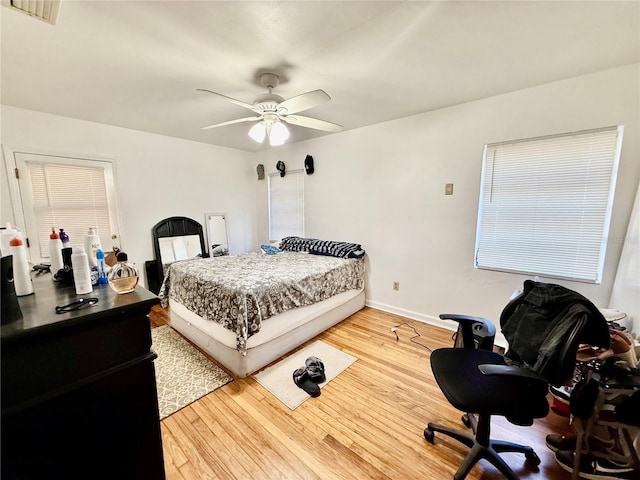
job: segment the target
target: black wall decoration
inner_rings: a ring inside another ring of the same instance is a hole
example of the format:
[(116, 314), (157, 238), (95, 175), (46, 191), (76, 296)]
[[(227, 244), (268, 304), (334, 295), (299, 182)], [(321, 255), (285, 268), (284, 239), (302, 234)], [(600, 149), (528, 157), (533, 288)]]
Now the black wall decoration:
[(276, 169), (280, 172), (280, 177), (284, 177), (285, 175), (285, 163), (282, 161), (278, 161), (276, 165)]
[(260, 180), (264, 179), (265, 176), (264, 171), (264, 165), (262, 164), (258, 164), (257, 167), (257, 172), (258, 180)]
[(308, 175), (310, 175), (314, 173), (314, 161), (312, 156), (311, 155), (307, 155), (304, 162), (305, 170)]

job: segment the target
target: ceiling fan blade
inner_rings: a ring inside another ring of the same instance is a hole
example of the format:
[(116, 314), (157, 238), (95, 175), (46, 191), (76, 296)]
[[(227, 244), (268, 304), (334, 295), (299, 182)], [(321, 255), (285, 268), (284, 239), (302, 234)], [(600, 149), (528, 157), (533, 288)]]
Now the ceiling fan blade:
[(293, 125), (297, 125), (303, 127), (321, 130), (332, 132), (337, 132), (341, 131), (343, 127), (340, 125), (322, 120), (317, 119), (303, 116), (281, 116), (282, 120)]
[(255, 108), (254, 105), (249, 104), (225, 95), (206, 89), (197, 89), (198, 91), (207, 92), (220, 97), (230, 102), (242, 107), (249, 109), (258, 113), (260, 113), (260, 111)]
[(292, 114), (320, 105), (332, 99), (327, 93), (320, 89), (304, 93), (286, 100), (278, 105), (278, 111), (284, 114)]
[(244, 117), (246, 118), (242, 118), (225, 122), (211, 125), (203, 127), (200, 128), (203, 130), (205, 130), (219, 127), (238, 123), (248, 122), (261, 120), (261, 117)]

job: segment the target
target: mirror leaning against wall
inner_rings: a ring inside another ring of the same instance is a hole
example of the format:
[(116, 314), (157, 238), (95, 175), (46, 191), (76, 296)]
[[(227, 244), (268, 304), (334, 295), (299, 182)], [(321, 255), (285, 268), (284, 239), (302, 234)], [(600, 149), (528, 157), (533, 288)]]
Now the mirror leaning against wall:
[(205, 229), (208, 249), (211, 257), (229, 255), (227, 228), (226, 221), (227, 217), (226, 213), (205, 213)]

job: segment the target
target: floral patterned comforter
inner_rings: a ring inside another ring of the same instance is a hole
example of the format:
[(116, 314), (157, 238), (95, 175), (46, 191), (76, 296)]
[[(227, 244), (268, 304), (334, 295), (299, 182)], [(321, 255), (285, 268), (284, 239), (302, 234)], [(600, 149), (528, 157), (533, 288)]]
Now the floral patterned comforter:
[(256, 253), (173, 262), (169, 267), (159, 295), (165, 307), (170, 297), (203, 318), (214, 321), (235, 332), (237, 340), (237, 351), (246, 355), (248, 338), (259, 331), (263, 321), (287, 310), (316, 303), (351, 289), (361, 289), (364, 284), (364, 259), (345, 259), (298, 252), (284, 252), (274, 255)]

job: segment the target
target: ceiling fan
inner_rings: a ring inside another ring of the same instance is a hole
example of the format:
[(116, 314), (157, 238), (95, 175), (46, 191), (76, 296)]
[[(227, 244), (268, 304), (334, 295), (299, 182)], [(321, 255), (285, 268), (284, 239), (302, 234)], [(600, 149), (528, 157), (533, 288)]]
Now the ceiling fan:
[(246, 117), (202, 127), (203, 130), (244, 122), (259, 122), (250, 129), (249, 136), (258, 143), (262, 143), (267, 136), (271, 145), (282, 145), (289, 136), (289, 132), (283, 122), (298, 126), (332, 132), (338, 132), (342, 130), (342, 126), (337, 124), (314, 118), (298, 115), (297, 113), (317, 106), (326, 102), (331, 99), (327, 93), (320, 89), (307, 92), (286, 100), (279, 95), (272, 93), (272, 89), (279, 85), (279, 76), (272, 73), (263, 73), (260, 77), (260, 82), (270, 92), (256, 96), (253, 105), (206, 89), (198, 89), (198, 91), (207, 92), (220, 97), (230, 102), (253, 111), (257, 116)]

